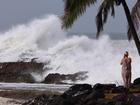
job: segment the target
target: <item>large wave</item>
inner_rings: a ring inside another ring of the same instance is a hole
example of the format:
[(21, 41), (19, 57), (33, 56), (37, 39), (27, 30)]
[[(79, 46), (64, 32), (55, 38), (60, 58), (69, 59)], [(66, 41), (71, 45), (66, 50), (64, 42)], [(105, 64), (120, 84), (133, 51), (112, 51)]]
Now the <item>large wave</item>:
[(65, 33), (61, 28), (61, 23), (58, 17), (54, 15), (50, 15), (40, 19), (36, 19), (29, 23), (24, 25), (19, 25), (14, 27), (8, 31), (0, 34), (0, 56), (1, 62), (14, 61), (15, 61), (19, 60), (23, 58), (37, 56), (36, 53), (42, 51), (40, 50), (45, 51), (49, 48), (53, 46), (58, 42), (61, 40), (65, 39)]
[[(89, 38), (85, 35), (72, 35), (68, 37), (66, 32), (61, 28), (61, 22), (58, 16), (50, 15), (40, 19), (36, 19), (31, 22), (30, 23), (16, 26), (4, 33), (1, 33), (0, 38), (0, 62), (14, 62), (23, 60), (28, 61), (33, 58), (38, 58), (37, 62), (42, 62), (46, 64), (47, 67), (52, 68), (48, 71), (44, 71), (43, 75), (33, 73), (34, 77), (38, 80), (43, 80), (46, 75), (50, 73), (73, 74), (79, 72), (87, 72), (87, 76), (89, 77), (84, 80), (80, 80), (76, 83), (89, 83), (94, 84), (98, 82), (101, 83), (111, 83), (122, 84), (121, 71), (120, 61), (122, 57), (125, 50), (129, 51), (132, 58), (132, 70), (133, 74), (132, 78), (134, 79), (140, 75), (139, 69), (140, 67), (140, 61), (135, 46), (133, 42), (130, 43), (126, 40), (111, 40), (108, 35), (102, 35), (102, 37), (97, 40)], [(66, 81), (69, 82), (71, 81)]]

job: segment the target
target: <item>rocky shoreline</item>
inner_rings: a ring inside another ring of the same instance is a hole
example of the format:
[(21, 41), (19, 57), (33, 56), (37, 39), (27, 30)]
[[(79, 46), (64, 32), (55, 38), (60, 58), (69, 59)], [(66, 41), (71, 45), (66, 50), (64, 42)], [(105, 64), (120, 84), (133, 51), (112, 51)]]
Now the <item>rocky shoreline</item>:
[(4, 90), (0, 92), (0, 105), (140, 105), (140, 83), (138, 83), (139, 79), (139, 78), (135, 80), (131, 87), (131, 88), (128, 89), (123, 87), (124, 86), (117, 86), (114, 84), (96, 84), (93, 86), (89, 84), (77, 84), (72, 86), (67, 90), (63, 93), (56, 92), (50, 91), (34, 91), (28, 90), (30, 91), (24, 90), (14, 90), (10, 91)]
[(137, 86), (140, 86), (139, 84), (135, 85), (134, 85), (129, 89), (125, 88), (122, 86), (117, 86), (114, 84), (97, 84), (93, 86), (88, 84), (78, 84), (71, 87), (66, 91), (62, 94), (61, 95), (57, 95), (49, 96), (44, 94), (36, 97), (36, 98), (30, 100), (22, 104), (23, 105), (140, 105), (140, 87)]
[(43, 63), (39, 63), (35, 61), (31, 60), (30, 62), (6, 62), (0, 63), (0, 82), (15, 83), (23, 83), (21, 82), (28, 83), (37, 83), (39, 82), (49, 84), (61, 84), (65, 83), (61, 81), (69, 80), (74, 82), (78, 80), (83, 80), (87, 78), (86, 72), (79, 72), (72, 74), (63, 74), (55, 73), (49, 74), (43, 79), (45, 80), (40, 81), (36, 81), (36, 80), (33, 75), (34, 74), (39, 74), (41, 75), (45, 70), (49, 70), (51, 68), (44, 68), (44, 64)]
[[(68, 89), (68, 90), (63, 93), (56, 92), (50, 91), (41, 91), (21, 90), (1, 90), (0, 93), (0, 97), (4, 97), (5, 98), (0, 98), (0, 105), (136, 105), (140, 105), (140, 78), (136, 78), (132, 84), (131, 88), (127, 89), (122, 86), (117, 86), (114, 84), (96, 84), (93, 86), (89, 84), (78, 84), (74, 85)], [(26, 83), (35, 83), (38, 81), (35, 81), (31, 74), (32, 72), (36, 73), (40, 73), (42, 72), (44, 68), (44, 64), (42, 63), (38, 63), (34, 61), (30, 61), (32, 62), (10, 62), (0, 63), (0, 82), (17, 83), (23, 82)], [(70, 80), (74, 82), (78, 80), (83, 80), (88, 77), (86, 75), (87, 72), (79, 72), (77, 73), (64, 75), (66, 74), (60, 74), (56, 73), (54, 74), (50, 74), (40, 83), (52, 84), (50, 83), (57, 84), (66, 84), (62, 81), (69, 80)], [(24, 100), (25, 101), (20, 101), (20, 100)], [(13, 102), (17, 102), (18, 103), (13, 103)], [(11, 104), (10, 103), (6, 102), (11, 102)], [(2, 101), (5, 100), (4, 102)]]
[(34, 83), (35, 81), (31, 74), (32, 72), (37, 73), (43, 71), (44, 64), (43, 63), (31, 62), (3, 62), (5, 63), (0, 63), (0, 82), (6, 82), (11, 83), (15, 82), (16, 83), (23, 82), (30, 83)]

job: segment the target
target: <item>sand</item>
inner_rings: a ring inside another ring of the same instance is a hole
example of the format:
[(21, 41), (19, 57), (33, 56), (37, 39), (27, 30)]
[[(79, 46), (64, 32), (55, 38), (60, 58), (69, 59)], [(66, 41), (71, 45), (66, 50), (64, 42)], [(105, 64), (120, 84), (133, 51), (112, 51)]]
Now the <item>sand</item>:
[(22, 103), (22, 101), (17, 100), (13, 99), (0, 97), (0, 105), (21, 105)]

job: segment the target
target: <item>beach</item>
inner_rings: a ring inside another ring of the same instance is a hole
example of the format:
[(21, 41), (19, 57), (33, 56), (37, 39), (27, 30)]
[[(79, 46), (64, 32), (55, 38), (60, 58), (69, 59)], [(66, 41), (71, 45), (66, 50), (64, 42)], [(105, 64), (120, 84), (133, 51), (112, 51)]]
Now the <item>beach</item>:
[(59, 95), (61, 94), (68, 89), (71, 85), (67, 85), (59, 84), (61, 85), (49, 84), (44, 84), (38, 83), (34, 84), (28, 83), (0, 83), (0, 105), (20, 105), (25, 102), (43, 94), (49, 96), (55, 95)]
[(25, 101), (22, 101), (14, 99), (8, 98), (0, 97), (0, 105), (20, 105)]

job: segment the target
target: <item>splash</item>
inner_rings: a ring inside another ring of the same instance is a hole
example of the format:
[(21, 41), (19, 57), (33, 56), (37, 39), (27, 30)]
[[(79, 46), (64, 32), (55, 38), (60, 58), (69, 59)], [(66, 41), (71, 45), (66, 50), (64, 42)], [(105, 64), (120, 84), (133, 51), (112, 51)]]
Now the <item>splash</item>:
[[(85, 35), (72, 35), (68, 37), (65, 31), (61, 29), (61, 22), (58, 16), (50, 15), (40, 19), (36, 19), (31, 22), (27, 24), (19, 25), (14, 27), (10, 30), (5, 33), (1, 33), (0, 38), (0, 58), (1, 62), (7, 62), (23, 61), (28, 61), (33, 58), (38, 58), (37, 61), (46, 64), (44, 68), (50, 68), (49, 71), (47, 70), (40, 74), (32, 73), (36, 80), (39, 81), (43, 80), (49, 73), (72, 74), (80, 72), (86, 72), (87, 78), (83, 80), (76, 81), (76, 83), (89, 83), (93, 84), (98, 83), (111, 83), (122, 84), (121, 71), (120, 61), (122, 57), (125, 50), (129, 51), (130, 55), (132, 58), (132, 69), (133, 73), (132, 80), (133, 80), (140, 75), (139, 69), (140, 67), (140, 62), (135, 46), (133, 42), (130, 43), (126, 40), (111, 40), (108, 35), (102, 35), (101, 39), (96, 40), (90, 38)], [(71, 82), (70, 80), (66, 82)]]
[(138, 68), (140, 68), (139, 61), (140, 63), (139, 58), (133, 42), (129, 44), (127, 40), (112, 40), (108, 37), (110, 36), (103, 35), (99, 40), (91, 39), (85, 36), (74, 36), (64, 41), (59, 42), (57, 45), (48, 49), (48, 52), (52, 54), (51, 61), (52, 61), (51, 66), (54, 70), (48, 72), (51, 73), (61, 73), (66, 74), (75, 73), (81, 71), (87, 71), (88, 73), (88, 78), (84, 81), (78, 81), (78, 83), (89, 83), (93, 84), (98, 83), (111, 83), (122, 84), (121, 71), (120, 61), (123, 56), (124, 51), (127, 50), (129, 51), (133, 61), (132, 66), (133, 75), (132, 80), (139, 76)]
[(66, 39), (65, 38), (65, 33), (61, 28), (61, 23), (58, 17), (54, 15), (50, 15), (40, 19), (36, 19), (29, 23), (24, 25), (19, 25), (14, 27), (10, 30), (4, 33), (0, 34), (0, 56), (1, 62), (14, 61), (20, 60), (20, 58), (30, 58), (34, 56), (42, 50), (43, 51), (47, 50), (48, 48), (53, 46), (60, 40)]

